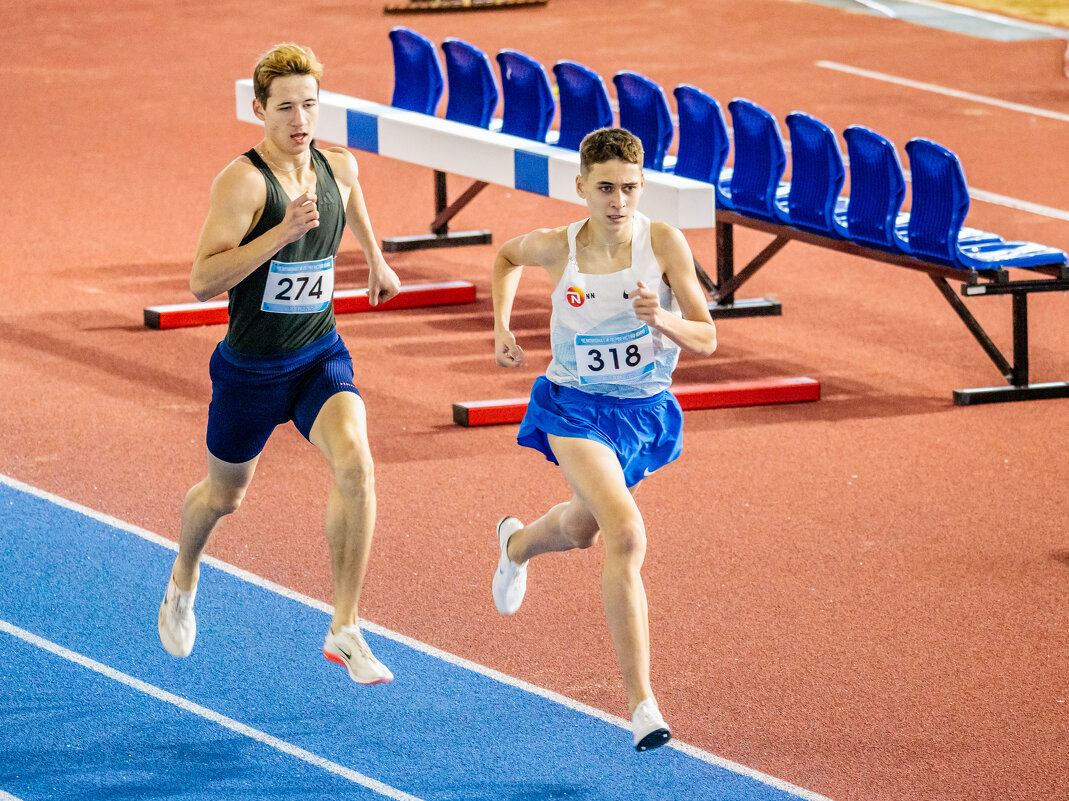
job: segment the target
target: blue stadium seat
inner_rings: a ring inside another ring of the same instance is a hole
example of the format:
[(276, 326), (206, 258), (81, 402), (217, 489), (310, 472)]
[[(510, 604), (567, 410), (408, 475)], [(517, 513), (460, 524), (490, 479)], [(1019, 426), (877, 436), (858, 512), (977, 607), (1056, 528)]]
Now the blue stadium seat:
[(389, 33), (393, 51), (394, 73), (394, 87), (391, 105), (398, 108), (434, 115), (443, 92), (444, 86), (442, 68), (434, 45), (430, 40), (418, 33), (402, 26), (395, 26)]
[[(860, 244), (894, 252), (911, 253), (909, 238), (910, 212), (901, 210), (906, 191), (906, 180), (895, 146), (879, 133), (860, 125), (853, 125), (844, 130), (849, 163), (850, 195), (847, 211), (836, 211), (836, 222), (847, 238)], [(958, 233), (959, 245), (975, 245), (1001, 241), (997, 235), (963, 226)]]
[(938, 262), (968, 269), (992, 269), (1000, 267), (1032, 267), (1067, 263), (1066, 253), (1058, 249), (1030, 242), (1008, 242), (993, 234), (978, 232), (987, 236), (986, 241), (977, 237), (964, 241), (960, 236), (970, 203), (964, 171), (957, 155), (942, 145), (923, 138), (914, 138), (905, 144), (910, 163), (913, 191), (908, 226), (910, 250), (914, 255)]
[(849, 203), (845, 213), (837, 215), (837, 223), (848, 238), (861, 244), (891, 251), (909, 251), (901, 221), (908, 221), (908, 213), (900, 214), (905, 195), (906, 185), (902, 167), (894, 144), (880, 134), (864, 126), (852, 125), (844, 130), (843, 135), (847, 145), (850, 181)]
[(500, 73), (503, 102), (503, 119), (501, 132), (538, 141), (545, 142), (555, 111), (555, 103), (548, 75), (542, 64), (521, 52), (510, 49), (502, 49), (496, 57)]
[(607, 89), (601, 76), (581, 64), (566, 60), (560, 60), (552, 67), (558, 87), (560, 110), (560, 132), (557, 146), (577, 150), (583, 138), (593, 130), (613, 125), (613, 114)]
[(786, 156), (782, 138), (775, 118), (771, 113), (749, 100), (737, 97), (728, 104), (733, 123), (734, 161), (729, 190), (725, 193), (731, 208), (743, 214), (774, 222), (780, 222), (775, 213), (775, 199), (789, 193), (789, 184), (781, 181), (786, 167)]
[(834, 237), (841, 237), (843, 232), (836, 226), (835, 212), (847, 209), (847, 199), (839, 197), (846, 177), (841, 151), (834, 131), (822, 121), (804, 112), (793, 112), (786, 117), (791, 143), (791, 177), (788, 195), (776, 198), (775, 205), (776, 214), (782, 222), (799, 228)]
[(663, 171), (666, 156), (674, 135), (674, 127), (667, 99), (663, 90), (658, 84), (646, 77), (633, 72), (622, 71), (613, 76), (613, 82), (616, 88), (619, 107), (620, 127), (628, 130), (641, 140), (644, 148), (644, 168)]
[(715, 184), (718, 201), (723, 206), (723, 187), (729, 184), (732, 171), (730, 167), (725, 167), (730, 147), (729, 137), (723, 111), (718, 101), (700, 89), (688, 84), (679, 84), (673, 92), (677, 104), (678, 124), (678, 149), (674, 171), (677, 175)]
[(489, 128), (498, 99), (498, 92), (494, 78), (492, 65), (484, 52), (471, 44), (457, 38), (449, 37), (441, 45), (445, 58), (448, 86), (447, 119), (484, 128)]

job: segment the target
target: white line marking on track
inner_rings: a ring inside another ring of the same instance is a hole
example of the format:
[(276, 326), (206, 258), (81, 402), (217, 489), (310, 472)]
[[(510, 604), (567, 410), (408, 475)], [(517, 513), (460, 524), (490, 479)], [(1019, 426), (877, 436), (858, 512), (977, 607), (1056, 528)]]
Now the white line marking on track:
[[(630, 731), (630, 722), (547, 689), (539, 687), (364, 620), (359, 620), (361, 627), (376, 634), (400, 643), (420, 652), (554, 702), (574, 711), (582, 713)], [(177, 551), (177, 543), (144, 529), (24, 483), (0, 473), (0, 483), (139, 537), (173, 551)], [(699, 760), (750, 778), (806, 801), (832, 801), (827, 797), (673, 739), (666, 745)], [(204, 556), (202, 562), (254, 585), (332, 616), (334, 610), (330, 605), (299, 593), (213, 557)]]
[(0, 791), (0, 801), (22, 801), (15, 796), (0, 790)]
[(164, 702), (196, 715), (216, 724), (257, 741), (274, 749), (372, 790), (381, 795), (397, 801), (422, 801), (416, 797), (391, 787), (351, 769), (325, 759), (285, 741), (253, 728), (193, 702), (135, 678), (43, 638), (0, 619), (0, 630), (30, 644)]
[(962, 99), (1065, 122), (1069, 122), (1069, 114), (1001, 100), (973, 93), (956, 90), (935, 84), (922, 82), (826, 60), (817, 60), (816, 66), (859, 76), (952, 97)]
[(1065, 221), (1069, 221), (1069, 211), (1062, 210), (981, 190), (970, 187), (969, 194), (972, 199), (1024, 211), (1035, 214)]

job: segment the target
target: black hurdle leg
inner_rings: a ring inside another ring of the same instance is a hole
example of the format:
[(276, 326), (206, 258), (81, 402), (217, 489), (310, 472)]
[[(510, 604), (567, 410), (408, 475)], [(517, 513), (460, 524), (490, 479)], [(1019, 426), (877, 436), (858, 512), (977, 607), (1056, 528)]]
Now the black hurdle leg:
[[(738, 277), (742, 280), (736, 281), (734, 262), (734, 228), (733, 224), (716, 221), (716, 251), (717, 261), (716, 270), (717, 278), (715, 290), (709, 294), (715, 299), (708, 303), (710, 314), (715, 319), (761, 316), (778, 316), (782, 314), (782, 307), (778, 300), (767, 298), (754, 298), (736, 299), (734, 288), (767, 262), (786, 243), (786, 239), (778, 239), (762, 252)], [(719, 295), (720, 288), (730, 288), (723, 295)]]
[(430, 226), (431, 234), (389, 238), (382, 241), (382, 251), (387, 252), (396, 252), (435, 248), (492, 244), (492, 234), (489, 230), (454, 232), (449, 232), (449, 221), (457, 213), (486, 186), (486, 182), (476, 181), (452, 204), (448, 204), (447, 189), (447, 176), (445, 172), (434, 170), (435, 217)]

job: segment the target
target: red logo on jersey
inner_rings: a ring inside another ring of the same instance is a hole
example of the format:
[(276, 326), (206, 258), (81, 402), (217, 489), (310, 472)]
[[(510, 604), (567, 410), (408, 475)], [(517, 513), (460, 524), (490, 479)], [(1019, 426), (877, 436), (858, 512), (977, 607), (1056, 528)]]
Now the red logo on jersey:
[(580, 307), (584, 304), (586, 297), (585, 293), (581, 288), (573, 286), (567, 290), (566, 297), (569, 304), (574, 307)]

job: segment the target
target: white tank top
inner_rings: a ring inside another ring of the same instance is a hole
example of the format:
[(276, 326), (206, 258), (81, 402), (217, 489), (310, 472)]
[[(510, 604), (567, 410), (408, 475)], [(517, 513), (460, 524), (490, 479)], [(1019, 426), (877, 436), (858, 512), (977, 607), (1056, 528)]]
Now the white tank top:
[(679, 356), (679, 347), (670, 339), (637, 318), (627, 295), (636, 289), (639, 280), (659, 294), (661, 307), (679, 315), (679, 307), (669, 287), (663, 282), (661, 269), (652, 249), (649, 218), (637, 212), (634, 217), (631, 250), (632, 263), (627, 269), (607, 274), (586, 274), (579, 271), (576, 259), (576, 236), (587, 220), (572, 223), (567, 230), (569, 253), (567, 265), (552, 295), (551, 335), (552, 359), (545, 376), (555, 383), (591, 393), (629, 398), (653, 396), (668, 388)]

